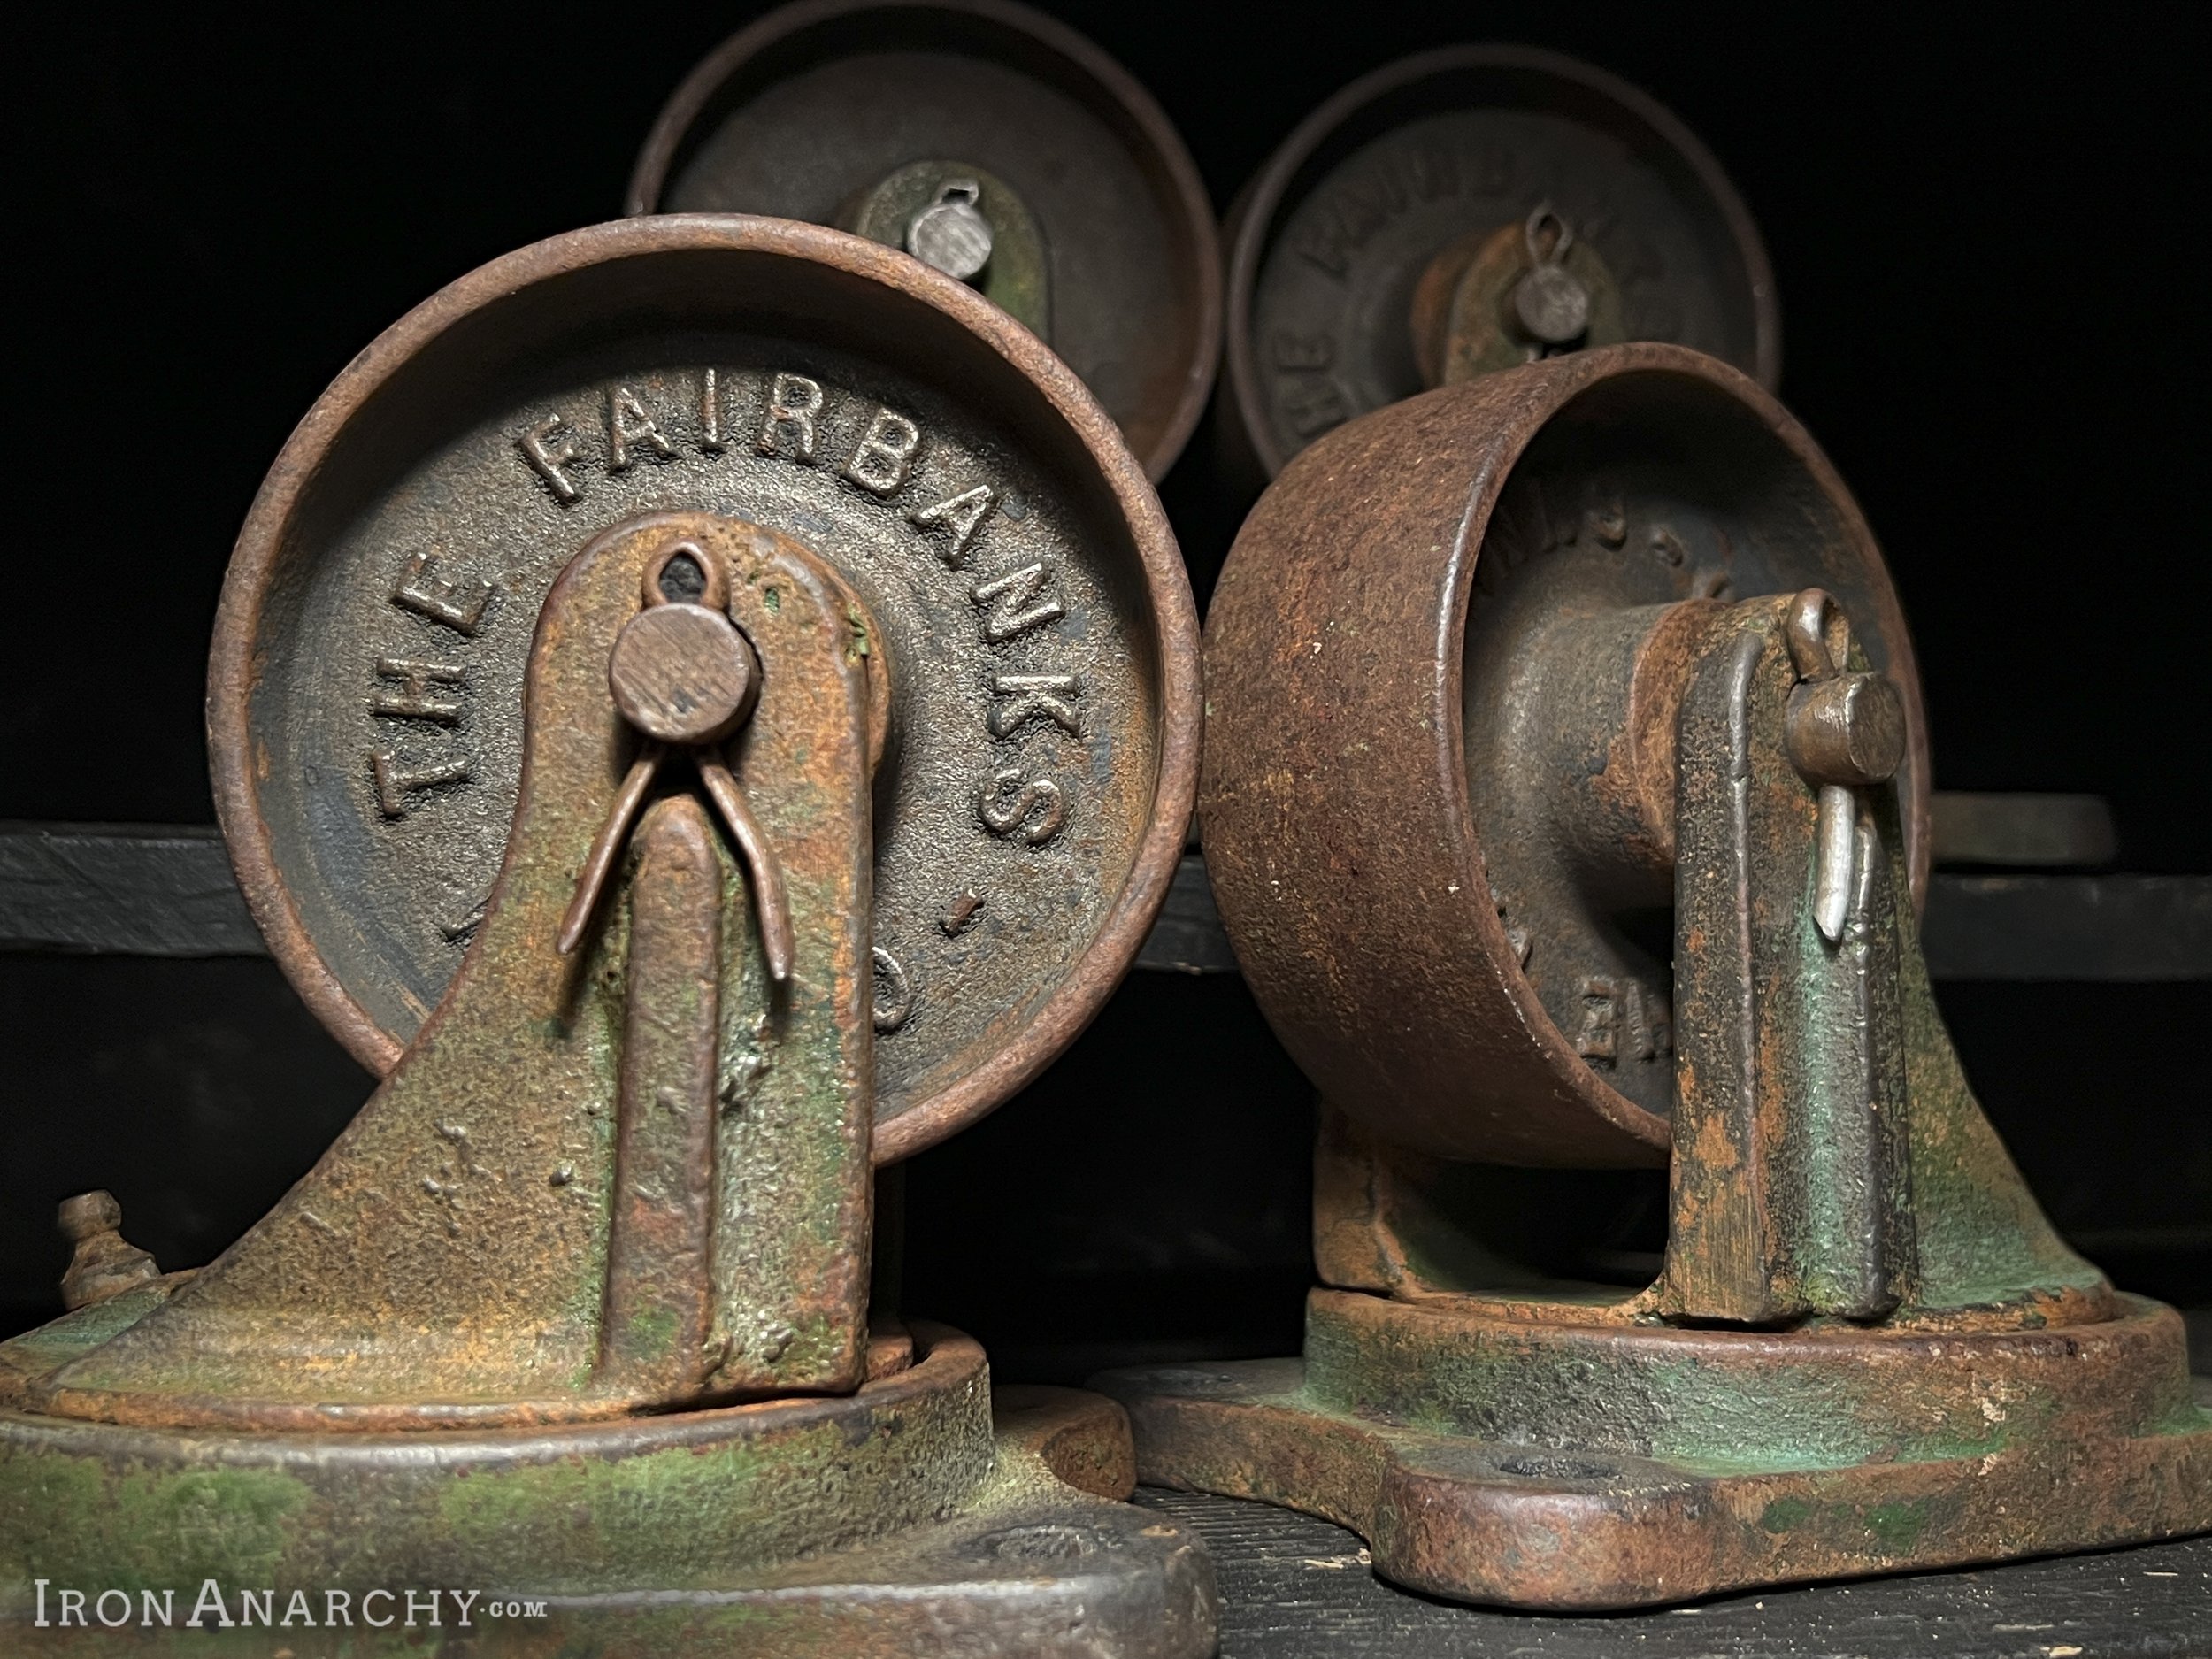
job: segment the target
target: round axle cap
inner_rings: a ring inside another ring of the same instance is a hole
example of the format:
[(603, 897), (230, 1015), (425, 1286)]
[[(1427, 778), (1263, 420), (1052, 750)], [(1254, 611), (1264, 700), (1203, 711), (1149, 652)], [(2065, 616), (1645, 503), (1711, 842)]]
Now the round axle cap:
[[(1110, 419), (1054, 354), (972, 290), (887, 247), (815, 225), (731, 216), (668, 216), (615, 221), (522, 249), (450, 285), (372, 343), (311, 410), (265, 480), (232, 557), (211, 660), (210, 733), (218, 804), (242, 886), (278, 960), (309, 1004), (365, 1066), (386, 1072), (443, 995), (472, 938), (500, 869), (521, 779), (525, 674), (545, 595), (576, 552), (609, 527), (651, 513), (715, 513), (803, 542), (850, 588), (851, 650), (865, 659), (872, 700), (875, 1156), (902, 1158), (980, 1114), (1036, 1073), (1087, 1024), (1134, 956), (1176, 867), (1195, 781), (1197, 630), (1179, 556), (1156, 498)], [(760, 664), (693, 565), (672, 559), (612, 657), (592, 665), (639, 733), (678, 744), (711, 744), (751, 706)]]
[(772, 12), (731, 38), (695, 67), (659, 114), (634, 167), (626, 212), (736, 211), (836, 226), (901, 249), (974, 287), (1041, 335), (1092, 389), (1156, 481), (1179, 456), (1212, 388), (1220, 338), (1220, 258), (1211, 204), (1187, 150), (1155, 99), (1095, 45), (1056, 21), (1008, 0), (802, 0)]

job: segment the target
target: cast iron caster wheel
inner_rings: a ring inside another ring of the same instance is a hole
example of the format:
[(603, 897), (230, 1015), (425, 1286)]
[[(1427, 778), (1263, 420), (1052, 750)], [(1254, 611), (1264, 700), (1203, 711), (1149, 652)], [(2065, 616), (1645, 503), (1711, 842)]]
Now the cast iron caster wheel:
[(742, 211), (836, 226), (902, 249), (979, 289), (1048, 342), (1092, 388), (1156, 481), (1179, 457), (1212, 387), (1221, 334), (1219, 256), (1210, 204), (1185, 146), (1152, 96), (1094, 45), (1054, 20), (1005, 0), (806, 0), (774, 12), (732, 38), (694, 69), (660, 114), (636, 163), (626, 212)]
[(969, 288), (875, 242), (799, 222), (688, 215), (624, 220), (568, 234), (495, 261), (430, 299), (360, 355), (307, 416), (273, 470), (247, 521), (227, 581), (211, 663), (210, 733), (219, 809), (243, 889), (278, 960), (311, 1007), (366, 1067), (387, 1072), (453, 979), (498, 874), (520, 783), (524, 671), (549, 585), (598, 531), (647, 511), (711, 511), (803, 540), (835, 567), (879, 626), (891, 691), (874, 807), (875, 1158), (895, 1162), (978, 1117), (1034, 1075), (1087, 1023), (1133, 957), (1175, 867), (1190, 809), (1197, 739), (1196, 626), (1177, 546), (1144, 473), (1104, 411), (1055, 355)]
[(1780, 374), (1779, 321), (1767, 254), (1747, 211), (1711, 154), (1676, 118), (1647, 96), (1608, 73), (1555, 53), (1479, 45), (1412, 56), (1356, 81), (1312, 112), (1245, 188), (1231, 218), (1222, 442), (1255, 489), (1315, 438), (1356, 416), (1431, 388), (1569, 351), (1639, 339), (1678, 343), (1721, 357), (1773, 390)]

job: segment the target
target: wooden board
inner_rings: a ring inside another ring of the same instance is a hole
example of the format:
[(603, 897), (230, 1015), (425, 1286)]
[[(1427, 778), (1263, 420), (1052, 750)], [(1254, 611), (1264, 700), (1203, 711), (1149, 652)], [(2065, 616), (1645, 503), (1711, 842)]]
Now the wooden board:
[(1398, 1589), (1376, 1578), (1355, 1534), (1306, 1516), (1252, 1502), (1145, 1487), (1136, 1500), (1195, 1530), (1215, 1559), (1222, 1606), (1220, 1659), (2177, 1659), (2212, 1656), (2212, 1538), (1985, 1569), (1739, 1594), (1671, 1609), (1597, 1617), (1520, 1614), (1459, 1606)]
[[(260, 955), (266, 951), (233, 881), (222, 842), (213, 827), (157, 827), (0, 823), (0, 949), (56, 950), (157, 956)], [(1932, 975), (1938, 979), (2151, 982), (2212, 979), (2212, 876), (1938, 874), (1933, 879), (1923, 934)], [(1137, 961), (1139, 968), (1197, 974), (1235, 972), (1237, 964), (1217, 916), (1201, 856), (1183, 857), (1161, 914)]]

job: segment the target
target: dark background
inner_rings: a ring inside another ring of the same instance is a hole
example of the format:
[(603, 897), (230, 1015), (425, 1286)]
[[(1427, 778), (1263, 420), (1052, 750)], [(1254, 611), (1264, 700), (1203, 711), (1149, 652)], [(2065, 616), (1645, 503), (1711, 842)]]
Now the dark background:
[[(2203, 30), (2193, 8), (2023, 9), (1494, 4), (1302, 7), (1048, 0), (1145, 81), (1180, 127), (1220, 205), (1311, 105), (1363, 71), (1426, 45), (1487, 38), (1563, 49), (1618, 73), (1670, 104), (1719, 155), (1767, 237), (1784, 310), (1784, 394), (1852, 480), (1888, 551), (1922, 652), (1941, 787), (2093, 790), (2115, 803), (2125, 868), (2212, 871), (2204, 782), (2211, 567), (2200, 388), (2212, 354), (2201, 243), (2208, 157)], [(231, 536), (288, 428), (356, 349), (448, 280), (528, 240), (611, 215), (654, 112), (693, 61), (761, 7), (536, 3), (526, 6), (42, 8), (12, 17), (0, 74), (12, 250), (0, 461), (10, 473), (8, 694), (0, 703), (0, 818), (210, 822), (200, 717), (204, 652)], [(917, 1161), (910, 1183), (909, 1306), (969, 1325), (1011, 1375), (1071, 1377), (1110, 1356), (1294, 1348), (1305, 1265), (1306, 1094), (1236, 981), (1139, 975), (1055, 1072), (984, 1125)], [(55, 1202), (105, 1185), (165, 1267), (207, 1260), (308, 1164), (368, 1090), (265, 961), (190, 963), (0, 956), (0, 1332), (58, 1312)], [(1985, 1100), (2059, 1223), (2141, 1289), (2212, 1302), (2212, 1125), (2202, 1053), (2212, 996), (2204, 987), (1949, 986), (1942, 998)], [(1164, 490), (1203, 598), (1235, 523), (1203, 430)]]

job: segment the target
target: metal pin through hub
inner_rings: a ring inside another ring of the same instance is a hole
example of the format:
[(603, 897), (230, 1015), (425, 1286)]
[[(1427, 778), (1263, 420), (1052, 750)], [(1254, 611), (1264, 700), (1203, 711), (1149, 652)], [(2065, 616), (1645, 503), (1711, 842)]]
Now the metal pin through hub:
[[(608, 673), (610, 690), (625, 719), (645, 737), (581, 872), (557, 944), (560, 955), (572, 955), (583, 938), (611, 871), (670, 744), (688, 748), (705, 788), (742, 857), (756, 899), (768, 972), (780, 983), (790, 978), (795, 940), (780, 870), (740, 785), (723, 757), (719, 745), (743, 725), (757, 703), (762, 676), (758, 659), (746, 634), (727, 617), (727, 578), (697, 543), (687, 539), (673, 542), (647, 567), (642, 608), (621, 630), (610, 657)], [(700, 572), (698, 602), (671, 597), (667, 588), (681, 561)]]
[(994, 252), (994, 230), (978, 205), (982, 190), (976, 180), (950, 179), (941, 185), (933, 202), (918, 212), (908, 225), (905, 238), (906, 250), (936, 270), (965, 282), (982, 274)]
[(1512, 290), (1513, 316), (1522, 330), (1545, 348), (1564, 348), (1579, 340), (1590, 329), (1592, 298), (1586, 286), (1564, 267), (1563, 261), (1575, 239), (1571, 226), (1545, 202), (1532, 210), (1523, 229), (1530, 268)]
[(1801, 681), (1790, 696), (1785, 724), (1785, 751), (1801, 776), (1818, 788), (1814, 911), (1822, 935), (1832, 945), (1842, 939), (1859, 871), (1856, 790), (1888, 781), (1903, 761), (1907, 742), (1904, 707), (1893, 683), (1882, 673), (1850, 670), (1850, 624), (1827, 593), (1814, 588), (1796, 595), (1785, 623), (1791, 655)]

